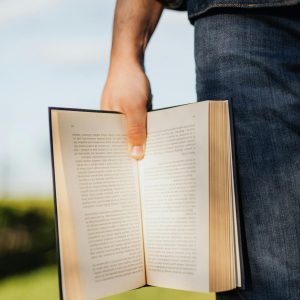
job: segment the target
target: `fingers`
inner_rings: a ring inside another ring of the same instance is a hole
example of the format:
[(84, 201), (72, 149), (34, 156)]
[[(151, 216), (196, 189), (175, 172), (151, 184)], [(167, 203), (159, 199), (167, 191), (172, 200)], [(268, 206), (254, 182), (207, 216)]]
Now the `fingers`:
[(126, 117), (127, 121), (127, 134), (129, 150), (131, 157), (138, 160), (143, 158), (144, 154), (146, 138), (146, 128), (147, 106), (151, 99), (151, 90), (149, 81), (141, 66), (129, 65), (131, 66), (126, 65), (116, 71), (111, 71), (110, 75), (109, 75), (103, 90), (101, 99), (101, 110), (116, 111), (123, 113)]
[(101, 110), (110, 111), (120, 111), (120, 109), (115, 105), (112, 106), (110, 102), (105, 98), (102, 98), (100, 104), (100, 108)]
[(146, 105), (138, 107), (131, 107), (133, 106), (128, 107), (129, 105), (123, 109), (120, 107), (115, 105), (112, 107), (110, 101), (101, 100), (101, 110), (114, 111), (118, 111), (124, 113), (127, 119), (127, 129), (128, 147), (130, 155), (133, 159), (139, 160), (143, 158), (144, 156), (146, 137), (147, 133), (146, 132), (146, 127), (147, 109)]
[(139, 160), (143, 158), (144, 156), (146, 136), (146, 120), (147, 114), (146, 107), (144, 108), (136, 109), (133, 111), (129, 111), (126, 113), (127, 121), (127, 132), (129, 147), (130, 154), (133, 159)]

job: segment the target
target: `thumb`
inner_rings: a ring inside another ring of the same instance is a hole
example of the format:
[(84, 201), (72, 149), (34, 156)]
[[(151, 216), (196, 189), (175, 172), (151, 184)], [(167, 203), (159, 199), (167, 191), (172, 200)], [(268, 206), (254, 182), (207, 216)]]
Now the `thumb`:
[(144, 109), (140, 110), (136, 110), (132, 112), (126, 114), (127, 120), (127, 132), (129, 147), (130, 154), (132, 158), (139, 160), (143, 158), (144, 156), (145, 145), (146, 139), (146, 124), (147, 112), (145, 107)]

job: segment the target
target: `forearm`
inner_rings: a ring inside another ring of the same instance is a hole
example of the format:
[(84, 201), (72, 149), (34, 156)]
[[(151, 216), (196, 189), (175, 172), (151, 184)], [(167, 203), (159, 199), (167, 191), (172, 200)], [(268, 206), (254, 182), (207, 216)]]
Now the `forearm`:
[(111, 53), (111, 68), (116, 62), (117, 64), (121, 61), (126, 62), (143, 64), (145, 49), (156, 26), (162, 13), (163, 5), (156, 0), (118, 0), (116, 5), (114, 21), (113, 35), (113, 39)]
[(103, 91), (101, 99), (101, 109), (121, 112), (126, 116), (127, 122), (127, 131), (129, 150), (133, 158), (138, 159), (142, 159), (144, 155), (144, 147), (146, 139), (146, 131), (147, 105), (151, 98), (151, 92), (150, 83), (145, 73), (144, 66), (144, 52), (152, 34), (158, 22), (163, 9), (162, 4), (156, 0), (117, 0), (114, 22), (110, 66), (106, 82)]

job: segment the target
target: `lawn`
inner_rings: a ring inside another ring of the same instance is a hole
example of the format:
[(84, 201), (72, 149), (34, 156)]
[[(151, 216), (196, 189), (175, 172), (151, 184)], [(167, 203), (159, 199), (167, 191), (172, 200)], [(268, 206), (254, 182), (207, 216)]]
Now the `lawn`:
[[(48, 300), (58, 300), (59, 296), (58, 295), (57, 270), (55, 266), (48, 267), (44, 267), (26, 274), (11, 276), (4, 280), (0, 281), (0, 298), (7, 300), (33, 300), (37, 299)], [(215, 300), (214, 294), (203, 294), (173, 290), (151, 287), (146, 287), (111, 297), (106, 298), (105, 300)]]
[(5, 279), (0, 281), (0, 299), (11, 300), (33, 300), (37, 299), (46, 300), (55, 300), (59, 299), (58, 287), (57, 280), (57, 269), (54, 265), (49, 267), (46, 267), (27, 273), (21, 275), (17, 275), (11, 276)]

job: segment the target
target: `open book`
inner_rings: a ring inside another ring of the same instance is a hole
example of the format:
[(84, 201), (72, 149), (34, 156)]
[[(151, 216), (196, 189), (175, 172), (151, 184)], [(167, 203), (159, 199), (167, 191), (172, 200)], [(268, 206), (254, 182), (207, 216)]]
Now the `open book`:
[(234, 181), (228, 101), (206, 101), (149, 112), (147, 118), (147, 140), (144, 160), (136, 161), (129, 157), (126, 134), (126, 120), (124, 115), (117, 113), (57, 108), (49, 108), (56, 209), (57, 234), (59, 244), (61, 297), (72, 300), (83, 299), (92, 300), (148, 285), (194, 291), (225, 291), (241, 286), (243, 282), (239, 232), (238, 206), (234, 191)]

